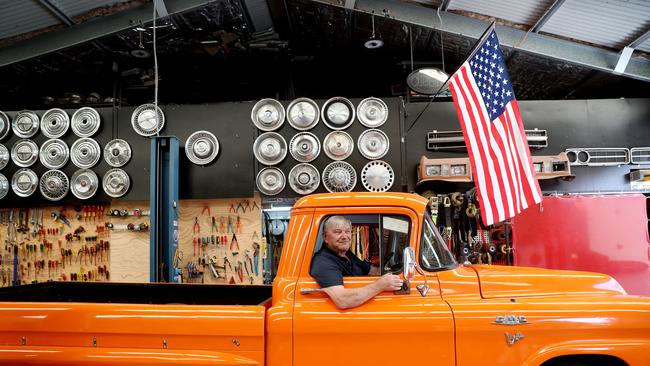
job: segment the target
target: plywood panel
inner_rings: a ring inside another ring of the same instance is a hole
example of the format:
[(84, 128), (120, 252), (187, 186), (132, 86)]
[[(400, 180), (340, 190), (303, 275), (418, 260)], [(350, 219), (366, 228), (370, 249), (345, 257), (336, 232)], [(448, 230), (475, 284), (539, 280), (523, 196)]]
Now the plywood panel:
[[(184, 280), (188, 282), (202, 283), (237, 284), (262, 284), (262, 265), (259, 253), (259, 245), (261, 241), (261, 217), (259, 196), (248, 198), (197, 200), (186, 200), (180, 201), (179, 212), (179, 245), (183, 256), (181, 264)], [(215, 277), (210, 267), (210, 259), (219, 276)]]
[[(150, 267), (150, 239), (149, 230), (141, 231), (125, 230), (124, 226), (130, 224), (140, 224), (144, 223), (150, 225), (150, 216), (110, 216), (109, 221), (114, 224), (114, 228), (111, 232), (111, 251), (110, 266), (112, 271), (111, 276), (111, 281), (138, 283), (149, 282)], [(111, 209), (132, 211), (137, 209), (142, 210), (149, 210), (149, 201), (128, 201), (114, 200), (111, 205)]]

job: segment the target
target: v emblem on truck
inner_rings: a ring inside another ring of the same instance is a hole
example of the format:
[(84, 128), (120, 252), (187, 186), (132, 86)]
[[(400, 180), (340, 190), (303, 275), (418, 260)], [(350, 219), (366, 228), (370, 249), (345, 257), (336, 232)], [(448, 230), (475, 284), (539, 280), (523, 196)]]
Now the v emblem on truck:
[(511, 337), (509, 332), (505, 332), (506, 341), (511, 348), (512, 346), (515, 342), (524, 338), (523, 334), (520, 332), (518, 332), (514, 333)]

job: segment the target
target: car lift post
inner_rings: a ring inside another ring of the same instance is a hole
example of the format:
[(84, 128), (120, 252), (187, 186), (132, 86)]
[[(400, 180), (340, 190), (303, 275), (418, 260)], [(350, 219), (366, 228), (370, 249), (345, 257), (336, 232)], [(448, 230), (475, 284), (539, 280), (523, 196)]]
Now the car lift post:
[(150, 188), (150, 282), (180, 282), (180, 269), (174, 267), (175, 254), (178, 247), (178, 206), (179, 184), (179, 139), (173, 136), (153, 136), (151, 141)]

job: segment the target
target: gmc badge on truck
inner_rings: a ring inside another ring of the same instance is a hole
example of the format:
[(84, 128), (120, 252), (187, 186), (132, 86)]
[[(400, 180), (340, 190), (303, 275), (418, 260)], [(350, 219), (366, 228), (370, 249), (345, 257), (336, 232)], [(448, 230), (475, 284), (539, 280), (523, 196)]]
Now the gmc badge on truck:
[(511, 326), (516, 325), (520, 325), (529, 324), (525, 316), (505, 315), (503, 316), (497, 316), (492, 324), (499, 325), (507, 325)]

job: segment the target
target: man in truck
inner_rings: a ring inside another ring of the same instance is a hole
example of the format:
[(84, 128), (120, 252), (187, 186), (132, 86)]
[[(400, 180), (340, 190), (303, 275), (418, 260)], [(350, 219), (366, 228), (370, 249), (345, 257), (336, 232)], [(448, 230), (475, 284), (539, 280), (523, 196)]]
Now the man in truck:
[(391, 273), (387, 273), (372, 283), (360, 288), (344, 288), (343, 283), (343, 276), (352, 276), (380, 275), (380, 268), (371, 266), (369, 262), (362, 261), (350, 252), (352, 228), (351, 221), (343, 216), (330, 216), (323, 225), (323, 247), (316, 253), (312, 262), (311, 273), (323, 290), (339, 309), (346, 309), (358, 306), (368, 301), (383, 291), (398, 291), (402, 286), (403, 282), (400, 277)]

